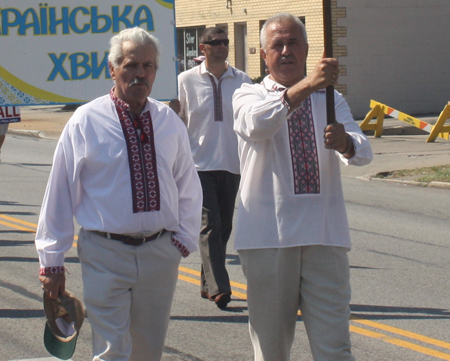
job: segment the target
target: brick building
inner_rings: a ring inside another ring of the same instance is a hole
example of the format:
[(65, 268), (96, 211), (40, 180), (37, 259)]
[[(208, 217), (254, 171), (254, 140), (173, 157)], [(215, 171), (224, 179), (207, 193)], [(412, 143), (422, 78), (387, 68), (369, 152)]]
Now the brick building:
[[(363, 118), (368, 111), (371, 98), (411, 115), (439, 113), (450, 98), (450, 2), (446, 0), (392, 0), (388, 1), (372, 0), (332, 0), (333, 26), (333, 51), (341, 65), (340, 84), (335, 88), (344, 94), (357, 120)], [(226, 30), (230, 39), (229, 63), (245, 71), (254, 79), (264, 74), (264, 68), (260, 56), (259, 30), (266, 19), (277, 12), (289, 12), (301, 18), (307, 29), (309, 45), (307, 72), (311, 71), (323, 52), (323, 25), (322, 0), (303, 0), (299, 1), (285, 0), (271, 1), (249, 0), (175, 0), (179, 68), (180, 72), (193, 64), (192, 59), (198, 55), (198, 34), (204, 27), (219, 26)]]

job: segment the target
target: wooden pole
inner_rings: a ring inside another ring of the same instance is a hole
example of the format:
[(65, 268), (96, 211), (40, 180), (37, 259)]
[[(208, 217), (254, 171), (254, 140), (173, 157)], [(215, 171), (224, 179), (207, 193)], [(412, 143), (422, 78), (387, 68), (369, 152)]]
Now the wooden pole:
[[(333, 49), (332, 26), (332, 21), (331, 0), (323, 0), (323, 15), (324, 33), (325, 55), (328, 59), (333, 57)], [(326, 97), (327, 119), (327, 124), (331, 124), (335, 122), (335, 112), (334, 91), (334, 87), (331, 85), (326, 88)]]

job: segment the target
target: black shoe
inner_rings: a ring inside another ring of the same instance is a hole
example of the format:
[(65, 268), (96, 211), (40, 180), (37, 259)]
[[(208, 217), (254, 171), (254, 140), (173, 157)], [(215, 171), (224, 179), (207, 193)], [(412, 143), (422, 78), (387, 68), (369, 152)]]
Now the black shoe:
[(231, 300), (231, 294), (229, 293), (220, 293), (214, 297), (214, 301), (216, 304), (218, 308), (223, 309), (227, 307), (227, 305)]

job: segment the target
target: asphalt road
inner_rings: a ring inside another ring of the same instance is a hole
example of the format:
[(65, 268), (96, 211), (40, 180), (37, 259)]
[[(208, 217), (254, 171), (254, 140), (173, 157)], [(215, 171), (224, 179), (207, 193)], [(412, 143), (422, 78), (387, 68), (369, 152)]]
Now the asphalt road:
[[(343, 181), (353, 245), (350, 257), (353, 295), (351, 328), (354, 354), (357, 360), (372, 361), (390, 360), (415, 361), (450, 360), (450, 280), (448, 276), (450, 265), (450, 191), (446, 189), (413, 187), (384, 182), (367, 181), (344, 175)], [(40, 206), (51, 165), (55, 141), (36, 138), (9, 135), (2, 150), (0, 171), (0, 361), (23, 360), (53, 360), (44, 349), (42, 338), (45, 320), (42, 308), (41, 291), (37, 276), (39, 266), (33, 240)], [(248, 335), (245, 279), (241, 272), (239, 258), (230, 243), (228, 255), (228, 267), (233, 284), (234, 299), (226, 311), (221, 311), (212, 302), (199, 298), (199, 278), (200, 260), (198, 252), (182, 261), (163, 361), (206, 361), (243, 361), (252, 359), (252, 349)], [(75, 247), (67, 254), (66, 265), (69, 270), (67, 287), (81, 297), (80, 267)], [(299, 316), (291, 360), (312, 360), (302, 322)], [(90, 360), (91, 342), (89, 319), (84, 323), (73, 361)]]

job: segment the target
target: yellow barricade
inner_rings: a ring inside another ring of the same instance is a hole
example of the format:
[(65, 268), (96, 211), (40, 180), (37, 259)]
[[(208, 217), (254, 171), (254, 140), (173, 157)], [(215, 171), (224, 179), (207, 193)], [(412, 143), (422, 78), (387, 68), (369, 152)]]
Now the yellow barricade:
[[(371, 100), (370, 105), (371, 110), (360, 125), (361, 130), (374, 130), (375, 132), (374, 137), (381, 137), (383, 129), (383, 123), (385, 115), (388, 115), (430, 133), (429, 137), (427, 138), (427, 142), (434, 142), (438, 136), (448, 141), (450, 132), (450, 125), (445, 125), (446, 121), (450, 118), (450, 102), (445, 106), (438, 119), (435, 125), (430, 124), (422, 120), (418, 119), (394, 109), (389, 107), (386, 105), (373, 100)], [(376, 117), (377, 118), (376, 123), (371, 123), (371, 120)]]

